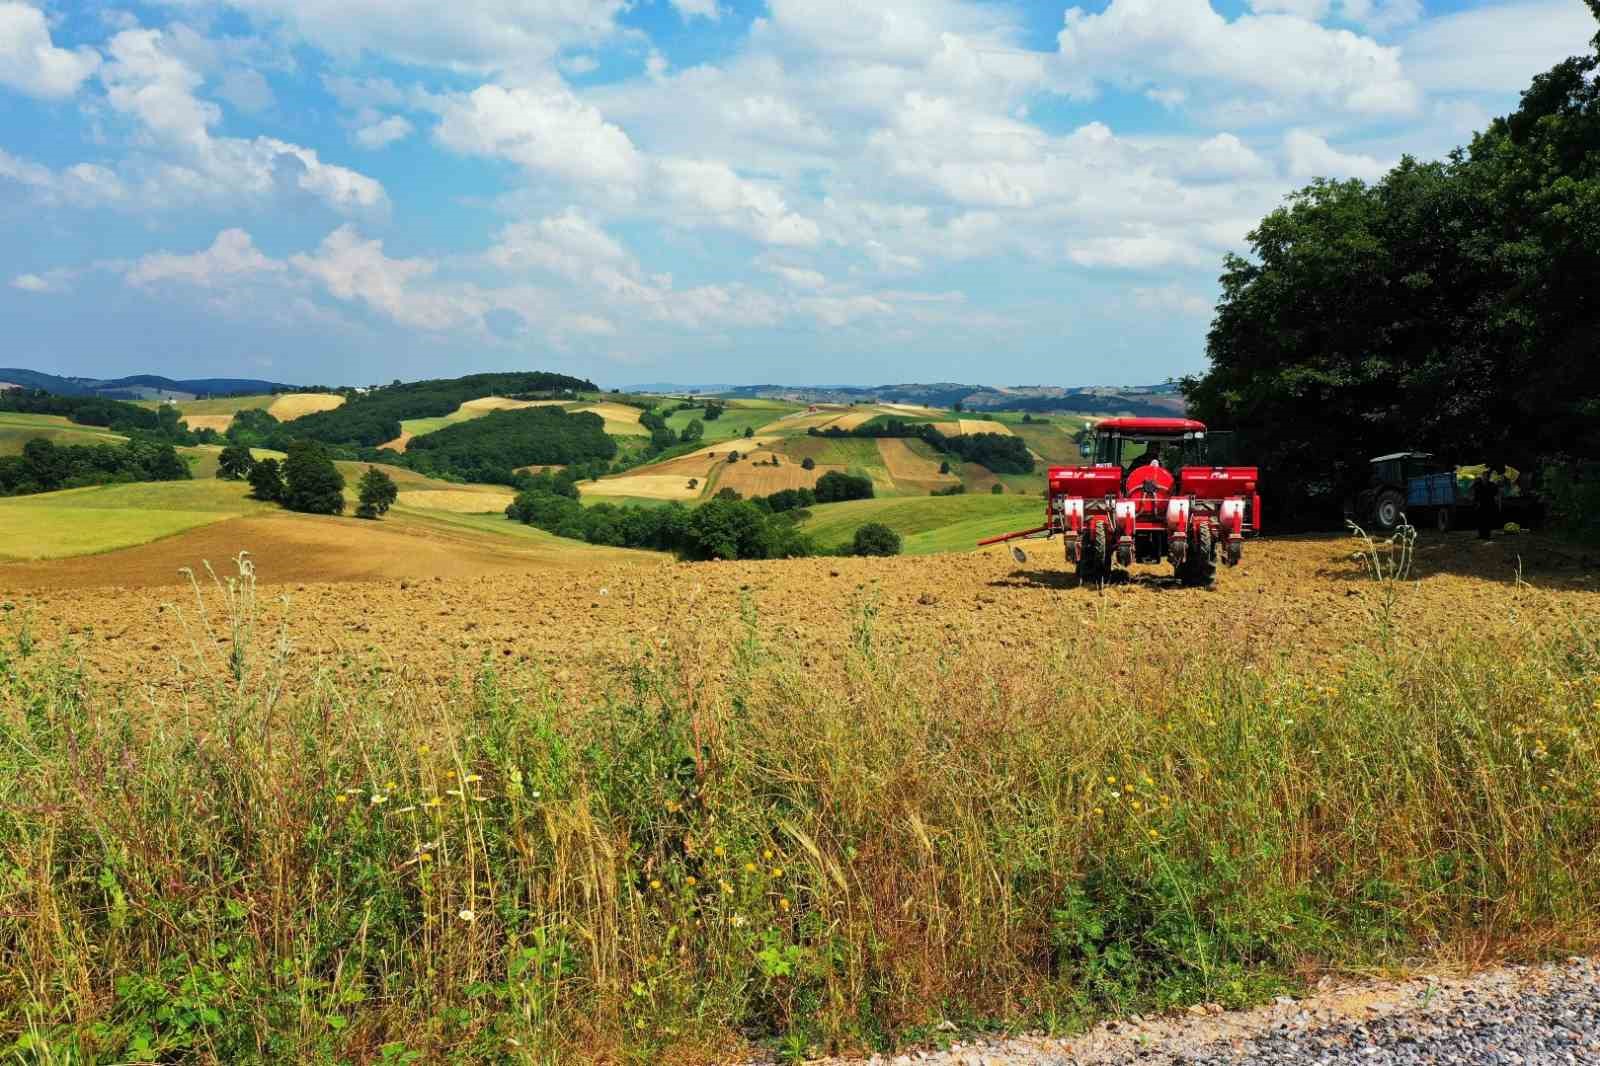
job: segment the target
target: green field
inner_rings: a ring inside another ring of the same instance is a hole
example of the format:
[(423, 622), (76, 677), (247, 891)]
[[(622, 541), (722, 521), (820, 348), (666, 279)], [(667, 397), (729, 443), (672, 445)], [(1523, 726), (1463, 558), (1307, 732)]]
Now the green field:
[(61, 446), (76, 445), (116, 444), (124, 442), (126, 438), (102, 428), (76, 425), (63, 416), (8, 413), (0, 413), (0, 455), (18, 455), (29, 440), (41, 438)]
[(0, 558), (13, 559), (56, 558), (96, 553), (141, 544), (194, 527), (240, 515), (273, 509), (272, 505), (251, 500), (243, 483), (212, 479), (99, 486), (0, 500), (0, 544), (6, 545)]
[(680, 433), (692, 419), (702, 419), (705, 431), (703, 442), (708, 444), (742, 436), (746, 428), (757, 431), (789, 412), (798, 409), (797, 405), (785, 404), (775, 401), (727, 401), (730, 405), (719, 418), (711, 421), (703, 421), (704, 407), (675, 412), (667, 418), (668, 427)]
[(1044, 510), (1041, 498), (1016, 495), (967, 495), (946, 497), (884, 498), (816, 506), (802, 528), (826, 548), (848, 543), (858, 527), (870, 522), (882, 523), (903, 536), (905, 554), (929, 554), (939, 552), (972, 550), (978, 539), (1038, 524)]
[(280, 397), (274, 394), (188, 400), (169, 404), (156, 400), (137, 401), (138, 405), (150, 409), (157, 409), (163, 406), (173, 406), (183, 415), (231, 415), (241, 410), (253, 410), (266, 409)]

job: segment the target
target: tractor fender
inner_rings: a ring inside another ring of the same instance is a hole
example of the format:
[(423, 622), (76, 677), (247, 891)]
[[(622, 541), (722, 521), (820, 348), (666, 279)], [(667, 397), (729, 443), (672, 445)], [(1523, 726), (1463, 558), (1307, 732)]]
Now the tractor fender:
[(1219, 523), (1225, 538), (1229, 541), (1234, 541), (1242, 538), (1242, 533), (1245, 505), (1243, 498), (1230, 498), (1222, 501), (1219, 513)]

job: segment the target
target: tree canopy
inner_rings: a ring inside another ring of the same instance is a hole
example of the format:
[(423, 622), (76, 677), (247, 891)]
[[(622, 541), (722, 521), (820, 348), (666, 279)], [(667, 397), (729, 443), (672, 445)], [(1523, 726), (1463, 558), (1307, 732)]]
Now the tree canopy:
[(1443, 161), (1423, 162), (1407, 157), (1377, 183), (1319, 180), (1294, 194), (1249, 234), (1251, 256), (1226, 258), (1220, 300), (1208, 339), (1209, 372), (1182, 382), (1191, 413), (1217, 428), (1235, 429), (1243, 456), (1264, 468), (1263, 491), (1277, 512), (1301, 521), (1336, 512), (1345, 493), (1365, 479), (1368, 457), (1404, 448), (1427, 449), (1448, 460), (1503, 462), (1528, 470), (1543, 456), (1600, 457), (1600, 194), (1600, 58), (1593, 54), (1565, 61), (1535, 78), (1515, 112), (1494, 122)]

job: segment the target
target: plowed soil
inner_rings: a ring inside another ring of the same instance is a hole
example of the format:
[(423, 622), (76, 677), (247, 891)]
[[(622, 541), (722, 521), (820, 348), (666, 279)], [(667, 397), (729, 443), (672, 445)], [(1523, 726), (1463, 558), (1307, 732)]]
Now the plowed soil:
[[(874, 609), (877, 645), (919, 655), (975, 654), (993, 663), (997, 685), (1079, 640), (1113, 641), (1130, 649), (1187, 640), (1198, 654), (1217, 643), (1239, 647), (1265, 668), (1286, 660), (1324, 662), (1335, 671), (1346, 646), (1375, 639), (1380, 592), (1351, 557), (1355, 544), (1343, 536), (1252, 541), (1239, 568), (1221, 571), (1214, 591), (1179, 587), (1166, 567), (1138, 567), (1132, 580), (1103, 588), (1079, 586), (1060, 561), (1060, 543), (1042, 543), (1020, 567), (1004, 549), (921, 557), (686, 564), (655, 556), (545, 541), (498, 552), (444, 530), (428, 540), (386, 531), (381, 524), (275, 515), (224, 522), (136, 549), (84, 559), (0, 566), (0, 597), (28, 613), (38, 640), (72, 638), (92, 676), (158, 688), (175, 685), (192, 654), (193, 598), (175, 571), (209, 558), (218, 569), (241, 548), (249, 548), (271, 593), (262, 595), (262, 632), (275, 632), (282, 621), (296, 654), (286, 671), (310, 673), (323, 663), (370, 663), (443, 683), (469, 676), (485, 659), (534, 666), (556, 684), (590, 692), (611, 683), (625, 666), (672, 639), (685, 640), (715, 666), (745, 631), (739, 620), (747, 603), (761, 641), (796, 649), (809, 658), (840, 656), (864, 607)], [(1572, 616), (1600, 609), (1600, 558), (1529, 535), (1480, 546), (1469, 534), (1434, 538), (1419, 552), (1416, 581), (1399, 590), (1392, 613), (1392, 640), (1409, 648), (1463, 628), (1534, 624), (1560, 633)], [(133, 587), (114, 593), (101, 587), (111, 582)]]

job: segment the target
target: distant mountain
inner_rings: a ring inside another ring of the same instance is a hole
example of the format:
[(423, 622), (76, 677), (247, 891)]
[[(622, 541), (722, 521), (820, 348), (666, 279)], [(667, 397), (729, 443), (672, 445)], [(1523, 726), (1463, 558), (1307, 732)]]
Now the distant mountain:
[(196, 397), (259, 394), (295, 390), (295, 386), (255, 379), (215, 378), (177, 380), (155, 375), (135, 375), (114, 379), (99, 379), (61, 376), (19, 368), (0, 368), (0, 386), (9, 385), (46, 390), (56, 395), (75, 396), (91, 395), (123, 400), (158, 399), (188, 400)]
[(947, 408), (959, 402), (968, 410), (1068, 411), (1091, 414), (1125, 414), (1155, 416), (1181, 414), (1185, 405), (1176, 385), (1062, 387), (1041, 385), (995, 387), (943, 382), (939, 383), (886, 385), (874, 387), (757, 385), (737, 386), (695, 386), (659, 384), (633, 387), (630, 392), (679, 393), (697, 392), (735, 398), (781, 399), (806, 403), (841, 403), (864, 402), (905, 403)]

